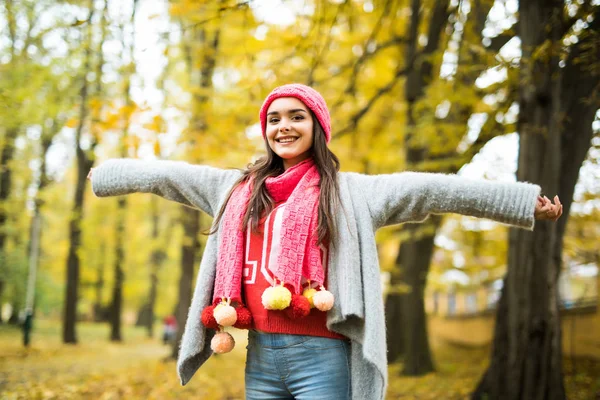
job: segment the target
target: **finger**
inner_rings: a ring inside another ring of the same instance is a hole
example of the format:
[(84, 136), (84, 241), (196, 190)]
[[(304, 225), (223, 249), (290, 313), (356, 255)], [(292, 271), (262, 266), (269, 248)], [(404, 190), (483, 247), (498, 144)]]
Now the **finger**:
[(540, 196), (538, 196), (537, 199), (537, 204), (541, 205), (540, 206), (540, 207), (544, 205), (544, 203), (545, 203), (543, 198)]
[(559, 198), (557, 194), (554, 199), (555, 200), (555, 204), (562, 207), (562, 203), (561, 203)]
[(556, 216), (552, 219), (555, 221), (557, 221), (560, 217), (562, 214), (562, 206), (556, 206), (555, 215)]

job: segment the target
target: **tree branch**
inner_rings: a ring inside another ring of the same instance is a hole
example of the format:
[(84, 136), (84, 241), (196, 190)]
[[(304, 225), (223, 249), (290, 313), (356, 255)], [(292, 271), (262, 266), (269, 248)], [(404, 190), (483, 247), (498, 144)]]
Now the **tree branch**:
[(502, 47), (509, 41), (514, 37), (517, 36), (517, 32), (519, 31), (519, 24), (518, 22), (497, 36), (491, 39), (491, 44), (486, 48), (494, 52), (499, 52)]
[[(348, 2), (342, 2), (339, 6), (329, 28), (327, 37), (324, 44), (320, 50), (315, 55), (314, 59), (308, 74), (307, 81), (307, 86), (314, 86), (314, 73), (316, 69), (325, 56), (326, 53), (331, 43), (332, 37), (332, 31), (334, 27), (338, 20), (339, 15), (347, 3)], [(317, 41), (315, 41), (315, 48), (317, 48)]]
[(399, 69), (394, 76), (391, 82), (390, 82), (385, 86), (379, 89), (375, 95), (368, 101), (366, 105), (359, 110), (351, 117), (351, 121), (348, 125), (337, 132), (332, 136), (333, 140), (343, 136), (348, 133), (352, 132), (357, 126), (361, 119), (372, 107), (379, 98), (388, 93), (392, 90), (399, 80), (398, 78), (406, 74), (406, 69)]

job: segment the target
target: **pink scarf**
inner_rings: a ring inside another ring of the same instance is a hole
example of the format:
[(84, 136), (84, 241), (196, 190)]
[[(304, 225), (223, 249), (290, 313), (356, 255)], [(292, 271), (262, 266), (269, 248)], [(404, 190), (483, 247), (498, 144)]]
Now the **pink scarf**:
[[(302, 276), (323, 286), (324, 276), (317, 239), (318, 213), (320, 176), (311, 158), (287, 169), (282, 175), (267, 178), (265, 182), (266, 188), (275, 203), (286, 202), (281, 233), (281, 252), (278, 257), (277, 266), (269, 266), (277, 279), (292, 286), (294, 293), (300, 294)], [(252, 183), (248, 181), (236, 187), (229, 200), (224, 212), (221, 227), (220, 240), (213, 300), (225, 298), (241, 302), (241, 283), (244, 260), (244, 232), (242, 231), (243, 217), (248, 205), (252, 190)]]

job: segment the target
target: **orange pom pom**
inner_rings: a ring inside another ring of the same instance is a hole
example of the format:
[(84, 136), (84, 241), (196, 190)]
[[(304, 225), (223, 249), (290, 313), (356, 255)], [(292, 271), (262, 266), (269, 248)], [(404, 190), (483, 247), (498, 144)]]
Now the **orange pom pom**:
[(203, 310), (201, 314), (201, 321), (203, 325), (207, 328), (212, 329), (218, 329), (218, 324), (215, 319), (213, 314), (215, 306), (208, 306), (203, 309)]
[(219, 325), (224, 326), (232, 326), (236, 323), (237, 319), (237, 314), (235, 308), (225, 303), (223, 303), (215, 307), (213, 314), (216, 321)]
[(313, 295), (313, 302), (316, 308), (322, 311), (329, 311), (333, 307), (334, 301), (334, 297), (332, 293), (323, 288)]
[(249, 309), (243, 306), (241, 306), (236, 310), (237, 312), (237, 320), (235, 324), (233, 326), (239, 329), (248, 329), (251, 327), (252, 321), (252, 315), (249, 310)]
[(309, 300), (305, 297), (301, 295), (293, 294), (292, 296), (291, 303), (289, 307), (285, 309), (286, 315), (291, 319), (297, 319), (305, 317), (310, 314), (310, 304)]
[(229, 333), (225, 332), (218, 332), (211, 341), (211, 348), (215, 353), (219, 354), (228, 353), (233, 349), (235, 345), (235, 341)]

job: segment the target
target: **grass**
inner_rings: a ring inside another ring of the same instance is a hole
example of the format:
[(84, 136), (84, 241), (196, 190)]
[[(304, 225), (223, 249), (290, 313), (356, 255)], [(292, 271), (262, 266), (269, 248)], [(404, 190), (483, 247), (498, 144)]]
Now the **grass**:
[[(212, 357), (196, 374), (189, 384), (182, 388), (177, 378), (175, 362), (168, 359), (171, 350), (157, 339), (147, 338), (143, 328), (124, 327), (124, 343), (109, 343), (109, 327), (104, 324), (78, 323), (79, 345), (65, 345), (61, 343), (60, 323), (56, 321), (38, 320), (35, 325), (30, 349), (24, 349), (21, 344), (21, 333), (16, 327), (0, 326), (0, 399), (99, 399), (103, 400), (122, 399), (244, 399), (243, 375), (245, 360), (245, 332), (233, 330), (237, 345), (232, 353)], [(390, 382), (387, 399), (467, 399), (487, 365), (489, 351), (485, 349), (467, 349), (434, 344), (437, 372), (420, 377), (400, 377), (401, 363), (389, 367)], [(591, 360), (577, 360), (576, 371), (569, 361), (565, 360), (567, 398), (571, 400), (593, 400), (600, 392), (600, 362)]]

